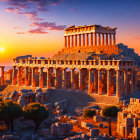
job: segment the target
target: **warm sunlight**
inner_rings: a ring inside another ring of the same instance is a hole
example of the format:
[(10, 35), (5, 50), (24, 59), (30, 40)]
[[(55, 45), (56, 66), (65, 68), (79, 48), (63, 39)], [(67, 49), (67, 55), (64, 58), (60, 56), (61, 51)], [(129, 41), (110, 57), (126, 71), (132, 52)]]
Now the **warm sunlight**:
[(0, 53), (4, 53), (5, 52), (5, 48), (4, 47), (0, 47)]

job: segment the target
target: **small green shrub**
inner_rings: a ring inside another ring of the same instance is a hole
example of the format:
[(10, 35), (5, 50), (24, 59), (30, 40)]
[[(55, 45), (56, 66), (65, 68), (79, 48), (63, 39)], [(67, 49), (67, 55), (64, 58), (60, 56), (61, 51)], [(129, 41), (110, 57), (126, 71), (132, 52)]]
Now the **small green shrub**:
[(94, 117), (92, 116), (96, 115), (96, 111), (93, 109), (84, 109), (83, 113), (83, 117)]

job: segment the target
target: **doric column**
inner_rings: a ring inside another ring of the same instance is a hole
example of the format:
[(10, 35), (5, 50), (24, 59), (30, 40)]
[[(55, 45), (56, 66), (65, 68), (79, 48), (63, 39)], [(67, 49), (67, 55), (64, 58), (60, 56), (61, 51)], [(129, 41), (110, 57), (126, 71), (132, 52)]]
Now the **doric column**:
[(127, 70), (124, 70), (124, 94), (127, 94), (128, 93), (127, 88), (128, 90), (128, 79)]
[(108, 33), (106, 33), (106, 45), (108, 45)]
[(107, 70), (107, 95), (110, 96), (111, 96), (111, 71), (109, 70)]
[(116, 43), (116, 34), (114, 32), (113, 37), (113, 45), (117, 44)]
[(89, 75), (88, 80), (88, 92), (89, 94), (92, 93), (92, 79), (91, 75), (92, 77), (91, 69), (88, 69), (88, 77)]
[(67, 36), (64, 36), (65, 44), (66, 49), (67, 47)]
[(82, 69), (79, 69), (79, 91), (82, 91), (83, 90), (83, 86), (82, 79), (83, 78), (82, 75), (83, 77), (82, 73)]
[(66, 68), (63, 68), (62, 71), (62, 89), (66, 89)]
[(102, 45), (105, 45), (104, 40), (104, 33), (102, 33)]
[(74, 90), (74, 69), (75, 68), (71, 69), (71, 89)]
[(120, 70), (116, 70), (116, 97), (121, 97), (121, 93), (120, 84), (120, 73), (121, 75)]
[(83, 46), (85, 46), (85, 34), (83, 34)]
[(58, 89), (58, 70), (60, 69), (56, 68), (55, 69), (55, 89)]
[(86, 33), (86, 46), (89, 46), (89, 33)]
[(77, 46), (77, 35), (75, 35), (75, 46)]
[(134, 80), (134, 90), (137, 91), (137, 71), (135, 70), (133, 70)]
[(20, 86), (21, 86), (21, 67), (18, 67), (18, 68), (17, 81), (17, 85)]
[(96, 92), (97, 94), (98, 90), (98, 71), (96, 70), (94, 70), (94, 92)]
[(99, 32), (98, 35), (98, 45), (101, 45), (101, 37)]
[(40, 83), (39, 81), (40, 85), (40, 88), (43, 88), (44, 84), (43, 73), (43, 68), (45, 67), (41, 67), (40, 70)]
[(109, 45), (112, 45), (112, 34), (109, 34)]
[(6, 67), (2, 66), (1, 67), (1, 85), (4, 85), (4, 68)]
[(99, 68), (98, 73), (98, 95), (102, 95), (102, 79), (101, 70)]
[(81, 34), (79, 34), (79, 46), (81, 46)]
[(111, 73), (111, 95), (114, 94), (114, 70), (112, 70)]
[(26, 67), (25, 70), (25, 86), (28, 86), (29, 85), (28, 78), (28, 67)]
[(71, 39), (71, 45), (73, 48), (74, 44), (74, 36), (72, 34)]
[(10, 70), (10, 84), (12, 84), (12, 70)]
[(97, 44), (97, 33), (95, 31), (94, 36), (94, 46), (98, 45)]
[(93, 46), (93, 33), (90, 33), (90, 46)]
[(33, 87), (37, 86), (35, 84), (35, 67), (31, 68), (32, 70), (32, 75), (31, 73), (32, 77), (31, 75), (32, 81), (31, 79), (32, 84), (32, 88)]
[(70, 36), (68, 36), (68, 48), (70, 48)]
[(51, 88), (51, 84), (50, 81), (51, 83), (50, 78), (50, 68), (47, 68), (47, 89)]
[(12, 79), (12, 85), (16, 85), (16, 66), (13, 66), (13, 70)]

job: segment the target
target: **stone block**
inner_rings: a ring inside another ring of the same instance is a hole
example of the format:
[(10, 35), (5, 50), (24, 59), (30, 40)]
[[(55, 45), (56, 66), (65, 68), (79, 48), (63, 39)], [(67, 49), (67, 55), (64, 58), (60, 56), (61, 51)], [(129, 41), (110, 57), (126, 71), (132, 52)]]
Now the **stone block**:
[(97, 115), (93, 117), (94, 122), (99, 122), (103, 121), (103, 117), (99, 115)]
[(90, 129), (89, 136), (92, 138), (97, 138), (99, 135), (99, 129)]

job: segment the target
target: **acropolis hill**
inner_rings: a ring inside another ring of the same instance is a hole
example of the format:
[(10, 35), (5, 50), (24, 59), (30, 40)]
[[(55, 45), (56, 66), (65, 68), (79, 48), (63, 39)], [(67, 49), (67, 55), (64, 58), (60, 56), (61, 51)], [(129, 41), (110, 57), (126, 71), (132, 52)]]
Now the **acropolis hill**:
[(15, 86), (24, 87), (31, 87), (35, 88), (37, 87), (49, 89), (59, 89), (83, 92), (87, 93), (95, 99), (95, 101), (112, 103), (112, 102), (116, 103), (120, 101), (124, 96), (132, 94), (140, 87), (140, 69), (138, 69), (138, 65), (140, 65), (140, 57), (135, 53), (133, 49), (129, 49), (122, 44), (116, 45), (116, 28), (104, 27), (100, 25), (78, 26), (73, 25), (65, 29), (64, 40), (65, 47), (63, 48), (56, 54), (51, 58), (46, 58), (42, 57), (40, 58), (33, 57), (30, 55), (24, 56), (20, 56), (13, 59), (13, 69), (8, 72), (4, 74), (4, 67), (0, 67), (2, 68), (1, 84), (5, 84), (5, 82), (9, 80), (9, 84)]

